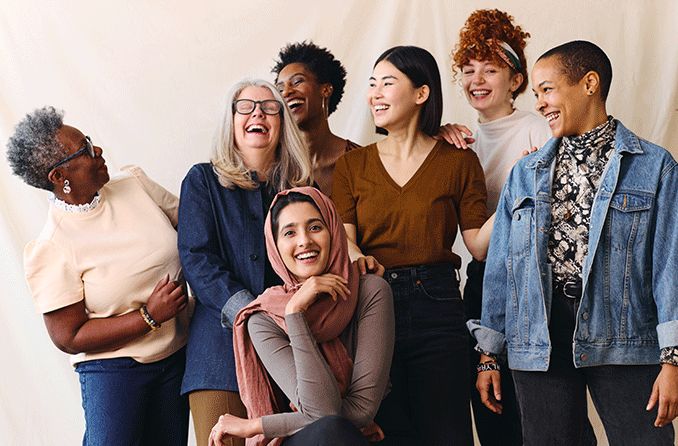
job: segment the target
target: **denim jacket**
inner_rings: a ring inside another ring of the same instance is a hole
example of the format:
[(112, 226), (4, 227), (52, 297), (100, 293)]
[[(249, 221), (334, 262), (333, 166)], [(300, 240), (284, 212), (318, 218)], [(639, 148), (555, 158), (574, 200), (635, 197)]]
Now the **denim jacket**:
[[(678, 170), (676, 162), (665, 149), (641, 139), (617, 122), (614, 151), (606, 167), (594, 199), (590, 221), (588, 254), (584, 262), (582, 273), (583, 286), (573, 340), (573, 358), (576, 368), (609, 364), (658, 364), (660, 348), (678, 345)], [(549, 326), (552, 291), (551, 267), (547, 259), (551, 210), (553, 174), (560, 139), (551, 138), (543, 148), (518, 162), (504, 185), (497, 210), (485, 271), (481, 320), (468, 321), (468, 325), (483, 352), (502, 353), (507, 346), (510, 369), (529, 371), (548, 371), (551, 349)]]
[(221, 186), (210, 162), (193, 165), (182, 182), (178, 222), (178, 248), (184, 274), (196, 297), (196, 305), (190, 327), (186, 358), (186, 366), (181, 393), (204, 389), (237, 391), (231, 329), (221, 326), (223, 322), (265, 290), (265, 266), (266, 252), (263, 231), (265, 217), (260, 190), (228, 189)]

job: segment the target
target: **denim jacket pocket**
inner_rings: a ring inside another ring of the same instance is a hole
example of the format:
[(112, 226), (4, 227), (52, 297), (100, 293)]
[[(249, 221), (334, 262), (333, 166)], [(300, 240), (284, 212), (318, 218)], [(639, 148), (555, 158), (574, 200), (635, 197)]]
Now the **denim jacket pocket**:
[(532, 224), (535, 207), (535, 203), (532, 197), (518, 197), (515, 201), (511, 211), (512, 216), (510, 234), (510, 248), (512, 256), (517, 257), (522, 257), (528, 255), (531, 248), (532, 228)]
[(639, 192), (624, 191), (616, 193), (612, 196), (610, 201), (609, 224), (609, 234), (612, 250), (626, 252), (633, 249), (634, 245), (640, 237), (644, 238), (647, 233), (648, 226), (650, 219), (650, 211), (653, 205), (654, 197), (650, 194)]

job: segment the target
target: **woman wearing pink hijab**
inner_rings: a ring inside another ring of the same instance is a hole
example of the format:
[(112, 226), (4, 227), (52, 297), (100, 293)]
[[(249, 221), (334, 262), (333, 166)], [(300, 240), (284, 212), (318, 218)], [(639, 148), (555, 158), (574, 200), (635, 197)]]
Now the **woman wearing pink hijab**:
[(249, 420), (226, 414), (222, 416), (210, 434), (210, 445), (220, 445), (223, 438), (246, 437), (248, 445), (356, 445), (383, 438), (383, 432), (372, 420), (386, 391), (393, 348), (394, 326), (392, 294), (386, 281), (373, 274), (360, 275), (356, 266), (350, 262), (346, 234), (333, 202), (313, 187), (302, 187), (281, 192), (275, 197), (265, 224), (266, 245), (270, 261), (275, 271), (284, 281), (284, 285), (270, 288), (238, 314), (234, 328), (234, 344), (237, 375), (242, 399), (248, 410)]

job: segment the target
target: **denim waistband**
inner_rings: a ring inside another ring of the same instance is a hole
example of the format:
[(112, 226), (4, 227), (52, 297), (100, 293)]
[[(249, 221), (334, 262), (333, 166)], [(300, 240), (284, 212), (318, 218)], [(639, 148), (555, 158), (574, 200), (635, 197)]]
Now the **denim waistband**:
[(406, 267), (390, 268), (386, 270), (383, 277), (387, 282), (391, 283), (395, 281), (408, 280), (416, 280), (421, 278), (434, 277), (443, 277), (448, 275), (454, 278), (458, 284), (460, 282), (459, 271), (455, 268), (453, 263), (447, 263), (425, 264)]

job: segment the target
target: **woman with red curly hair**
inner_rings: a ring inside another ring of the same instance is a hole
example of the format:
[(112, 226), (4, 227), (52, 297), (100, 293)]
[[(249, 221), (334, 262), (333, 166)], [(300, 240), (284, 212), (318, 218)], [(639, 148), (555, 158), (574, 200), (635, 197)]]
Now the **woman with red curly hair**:
[[(453, 53), (453, 67), (461, 80), (461, 85), (469, 103), (478, 113), (478, 121), (472, 146), (479, 158), (484, 170), (488, 199), (488, 209), (490, 213), (494, 212), (504, 182), (516, 158), (520, 157), (526, 149), (542, 146), (551, 135), (546, 120), (534, 114), (514, 108), (513, 101), (527, 89), (528, 79), (524, 49), (530, 35), (519, 26), (513, 24), (513, 17), (501, 10), (475, 10), (469, 17), (460, 32), (460, 39)], [(520, 418), (510, 376), (502, 381), (502, 414), (494, 414), (482, 404), (473, 379), (471, 384), (472, 403), (478, 435), (483, 445), (522, 445)], [(464, 290), (464, 301), (467, 319), (479, 318), (482, 300), (482, 285), (485, 263), (473, 259), (467, 267), (467, 283)], [(448, 125), (441, 129), (443, 133), (454, 133), (459, 141), (472, 134), (466, 127), (458, 125)], [(478, 352), (472, 351), (472, 366), (476, 367), (479, 357)], [(502, 373), (509, 373), (506, 366)], [(499, 358), (499, 364), (506, 363)]]

